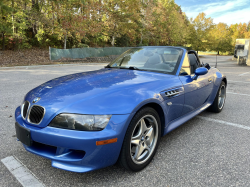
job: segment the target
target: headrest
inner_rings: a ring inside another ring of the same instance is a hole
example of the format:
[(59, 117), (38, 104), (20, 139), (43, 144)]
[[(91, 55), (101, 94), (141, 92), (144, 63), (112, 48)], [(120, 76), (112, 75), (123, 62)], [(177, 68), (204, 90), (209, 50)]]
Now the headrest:
[(193, 54), (188, 54), (190, 62), (190, 65), (195, 65), (197, 60), (195, 55)]

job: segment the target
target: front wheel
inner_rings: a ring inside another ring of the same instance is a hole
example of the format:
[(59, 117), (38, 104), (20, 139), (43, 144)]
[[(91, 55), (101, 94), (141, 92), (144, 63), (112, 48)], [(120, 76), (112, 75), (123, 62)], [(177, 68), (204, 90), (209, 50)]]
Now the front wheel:
[(161, 126), (160, 119), (158, 114), (152, 107), (147, 107), (140, 110), (134, 117), (131, 121), (126, 133), (120, 155), (119, 161), (120, 165), (129, 170), (135, 171), (139, 171), (146, 167), (150, 163), (156, 152), (159, 142), (161, 131)]
[(217, 113), (221, 112), (224, 106), (226, 98), (226, 85), (224, 81), (223, 80), (220, 86), (215, 99), (213, 103), (209, 108), (210, 111)]

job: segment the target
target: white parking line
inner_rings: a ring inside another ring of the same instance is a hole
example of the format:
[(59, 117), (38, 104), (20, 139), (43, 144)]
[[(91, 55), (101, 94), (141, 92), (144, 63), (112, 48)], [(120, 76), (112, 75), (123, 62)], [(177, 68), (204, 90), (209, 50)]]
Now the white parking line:
[(245, 96), (250, 96), (249, 94), (243, 94), (231, 92), (225, 92), (228, 94), (240, 95)]
[(234, 123), (224, 121), (210, 118), (201, 116), (197, 116), (197, 118), (202, 119), (207, 121), (220, 123), (226, 125), (228, 125), (243, 129), (250, 130), (250, 127)]
[(250, 72), (246, 72), (241, 74), (237, 75), (239, 76), (242, 76), (246, 74), (250, 73)]
[(232, 82), (245, 83), (250, 83), (250, 82), (240, 81), (238, 81), (228, 80), (228, 83)]
[(21, 184), (24, 187), (45, 187), (45, 185), (40, 182), (30, 170), (26, 167), (18, 160), (13, 156), (9, 156), (1, 160), (1, 161), (14, 176)]

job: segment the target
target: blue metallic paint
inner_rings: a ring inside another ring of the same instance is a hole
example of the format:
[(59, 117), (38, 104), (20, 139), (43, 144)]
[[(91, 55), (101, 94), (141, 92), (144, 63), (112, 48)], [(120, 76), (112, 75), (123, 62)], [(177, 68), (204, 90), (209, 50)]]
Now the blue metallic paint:
[(164, 134), (166, 134), (171, 131), (178, 127), (187, 121), (191, 119), (209, 107), (212, 103), (208, 103), (203, 105), (202, 106), (195, 110), (173, 121), (165, 127), (164, 132)]
[[(165, 122), (170, 122), (178, 118), (182, 115), (183, 106), (184, 102), (184, 88), (180, 81), (180, 86), (173, 88), (168, 89), (163, 91), (160, 93), (164, 100), (164, 105), (168, 107), (167, 116), (168, 116), (166, 120), (165, 118)], [(167, 97), (165, 93), (168, 91), (176, 90), (176, 88), (179, 92), (179, 94), (170, 98)], [(169, 106), (167, 104), (167, 103), (171, 102), (171, 105)]]
[(201, 68), (197, 68), (195, 71), (195, 75), (199, 76), (202, 75), (206, 75), (204, 74), (208, 73), (208, 69), (204, 67), (199, 67)]
[[(45, 106), (46, 110), (45, 116), (39, 127), (45, 127), (57, 114), (62, 113), (97, 114), (99, 115), (104, 114), (130, 114), (134, 110), (136, 106), (147, 100), (147, 102), (156, 102), (160, 103), (162, 100), (158, 93), (166, 88), (181, 84), (177, 76), (160, 73), (121, 69), (103, 69), (98, 71), (83, 73), (81, 73), (65, 76), (60, 79), (54, 79), (32, 90), (26, 96), (25, 100), (31, 101), (36, 97), (41, 97), (38, 105)], [(48, 86), (53, 88), (47, 89)], [(122, 105), (120, 102), (122, 97)], [(148, 89), (149, 86), (152, 89)]]
[[(164, 135), (182, 124), (204, 110), (211, 105), (215, 97), (221, 81), (226, 77), (215, 68), (211, 68), (206, 75), (199, 76), (197, 80), (193, 80), (190, 75), (186, 76), (179, 76), (180, 70), (184, 59), (184, 55), (187, 51), (183, 48), (183, 56), (175, 76), (161, 73), (133, 70), (108, 68), (90, 72), (79, 73), (57, 78), (47, 82), (33, 89), (25, 96), (25, 100), (28, 100), (32, 107), (34, 98), (38, 97), (42, 98), (36, 104), (40, 105), (46, 108), (46, 112), (43, 121), (38, 125), (31, 124), (21, 118), (20, 106), (16, 109), (15, 116), (16, 120), (20, 125), (30, 129), (32, 141), (39, 142), (45, 146), (35, 146), (28, 147), (24, 145), (25, 150), (52, 160), (52, 166), (69, 171), (80, 172), (85, 172), (105, 167), (114, 164), (117, 160), (119, 156), (125, 134), (128, 126), (135, 113), (147, 104), (154, 103), (160, 106), (163, 110), (165, 122), (164, 127)], [(91, 114), (99, 115), (106, 114), (111, 114), (112, 116), (107, 126), (104, 130), (91, 132), (87, 131), (76, 131), (49, 127), (48, 125), (53, 118), (60, 113)], [(104, 140), (114, 138), (118, 138), (118, 142), (107, 145), (96, 146), (96, 141)], [(177, 88), (181, 91), (179, 95), (169, 98), (165, 96), (165, 92)], [(208, 84), (207, 79), (212, 77), (212, 83)], [(170, 101), (173, 105), (167, 105)]]
[(214, 83), (212, 79), (212, 83), (208, 81), (209, 78), (213, 79), (214, 69), (211, 69), (207, 74), (200, 76), (195, 80), (192, 79), (192, 75), (185, 76), (181, 76), (179, 77), (181, 81), (183, 84), (185, 92), (185, 102), (183, 110), (182, 115), (184, 115), (192, 111), (206, 103), (211, 93), (214, 86)]

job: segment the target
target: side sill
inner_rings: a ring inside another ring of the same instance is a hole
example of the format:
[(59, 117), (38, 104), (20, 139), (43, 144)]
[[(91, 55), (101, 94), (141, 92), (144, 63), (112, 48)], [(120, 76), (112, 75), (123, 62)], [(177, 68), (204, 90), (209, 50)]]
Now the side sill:
[(197, 109), (177, 119), (169, 123), (164, 130), (164, 135), (168, 133), (181, 125), (194, 117), (200, 113), (205, 110), (210, 106), (211, 106), (212, 103), (207, 103), (203, 105)]

